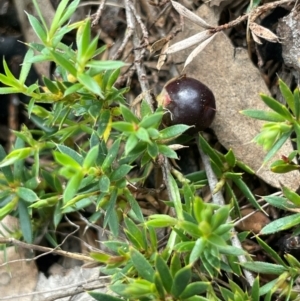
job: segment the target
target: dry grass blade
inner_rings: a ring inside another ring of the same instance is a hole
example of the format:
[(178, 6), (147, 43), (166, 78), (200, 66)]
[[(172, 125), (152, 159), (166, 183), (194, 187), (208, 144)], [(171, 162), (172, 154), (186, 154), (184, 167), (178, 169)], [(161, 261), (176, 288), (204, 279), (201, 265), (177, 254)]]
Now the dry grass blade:
[(185, 62), (183, 70), (186, 66), (191, 63), (196, 56), (213, 40), (216, 34), (214, 34), (208, 38), (198, 45), (190, 54), (187, 58)]
[(258, 37), (262, 38), (270, 42), (277, 43), (275, 42), (279, 42), (279, 40), (278, 36), (273, 33), (273, 32), (266, 28), (257, 24), (258, 23), (251, 22), (249, 26), (250, 29), (252, 33)]
[(168, 49), (169, 45), (169, 41), (168, 43), (166, 43), (162, 49), (161, 53), (158, 60), (157, 67), (156, 65), (157, 70), (160, 70), (161, 68), (164, 64), (167, 58), (167, 55), (165, 53)]
[(209, 30), (207, 30), (202, 32), (201, 32), (189, 37), (189, 38), (183, 40), (174, 44), (171, 46), (163, 53), (161, 54), (169, 54), (177, 52), (188, 48), (195, 45), (203, 42), (209, 38), (213, 35)]
[(253, 32), (251, 32), (253, 39), (257, 44), (262, 44), (262, 42), (258, 36)]
[(150, 49), (150, 53), (153, 53), (158, 51), (161, 50), (168, 41), (169, 40), (165, 37), (163, 38), (158, 40), (152, 44)]
[(173, 1), (171, 1), (172, 4), (176, 11), (181, 15), (187, 18), (194, 23), (206, 29), (211, 29), (215, 27), (209, 24), (201, 18), (192, 12), (182, 5), (177, 2)]

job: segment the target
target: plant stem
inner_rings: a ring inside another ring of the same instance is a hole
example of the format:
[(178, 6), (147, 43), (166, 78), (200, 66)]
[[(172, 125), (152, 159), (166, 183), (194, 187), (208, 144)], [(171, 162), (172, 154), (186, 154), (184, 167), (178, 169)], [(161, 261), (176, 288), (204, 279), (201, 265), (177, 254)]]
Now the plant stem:
[[(207, 177), (209, 184), (210, 190), (213, 191), (216, 186), (218, 182), (218, 180), (212, 169), (209, 156), (208, 156), (204, 153), (198, 140), (197, 138), (197, 143), (198, 149), (202, 159), (203, 164), (204, 164)], [(213, 203), (222, 206), (226, 205), (225, 204), (224, 198), (221, 191), (219, 191), (212, 195)], [(233, 246), (242, 249), (242, 246), (236, 234), (234, 227), (231, 231), (231, 242)], [(247, 281), (250, 287), (252, 287), (254, 282), (254, 278), (251, 272), (245, 269), (243, 269), (244, 274)], [(244, 255), (239, 255), (238, 258), (240, 263), (243, 263), (248, 261)], [(229, 217), (227, 221), (231, 223), (231, 218)]]

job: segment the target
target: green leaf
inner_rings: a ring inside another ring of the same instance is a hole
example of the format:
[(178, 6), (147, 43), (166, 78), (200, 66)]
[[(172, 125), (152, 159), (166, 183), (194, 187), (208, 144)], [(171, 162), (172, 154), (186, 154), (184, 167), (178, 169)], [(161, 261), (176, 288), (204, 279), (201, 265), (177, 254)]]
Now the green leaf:
[(157, 291), (159, 295), (162, 300), (165, 300), (165, 292), (162, 282), (162, 280), (159, 274), (157, 272), (155, 273), (154, 282), (155, 286)]
[(28, 211), (27, 205), (21, 198), (18, 203), (18, 209), (20, 226), (24, 239), (27, 243), (32, 243), (33, 239), (32, 233), (31, 218)]
[(152, 114), (152, 110), (150, 106), (147, 102), (148, 101), (143, 100), (141, 104), (141, 115), (143, 119), (145, 117)]
[(286, 119), (281, 115), (273, 111), (267, 111), (251, 109), (249, 109), (241, 111), (242, 114), (255, 119), (267, 121), (272, 122), (285, 122)]
[(84, 160), (84, 158), (77, 152), (71, 148), (67, 146), (59, 144), (58, 143), (57, 147), (60, 152), (66, 155), (67, 155), (73, 159), (80, 165), (82, 165)]
[(181, 124), (179, 125), (174, 125), (166, 128), (160, 131), (160, 136), (158, 140), (159, 143), (166, 143), (171, 141), (178, 137), (183, 133), (191, 127), (189, 126)]
[(81, 170), (79, 170), (68, 182), (63, 194), (63, 200), (64, 204), (65, 204), (71, 200), (74, 197), (78, 190), (80, 185), (83, 178), (83, 174)]
[(83, 164), (83, 168), (88, 169), (93, 166), (95, 166), (96, 158), (97, 160), (99, 150), (99, 146), (97, 145), (95, 146), (89, 150), (85, 158), (84, 159)]
[(157, 254), (156, 257), (155, 264), (156, 270), (157, 270), (159, 274), (163, 285), (165, 289), (169, 294), (171, 291), (173, 280), (173, 278), (170, 271), (168, 266), (164, 260), (161, 256), (162, 255)]
[(135, 131), (135, 127), (133, 123), (120, 121), (118, 122), (113, 122), (112, 124), (112, 128), (113, 128), (121, 132), (123, 132), (134, 133)]
[(99, 136), (105, 135), (104, 134), (110, 124), (112, 125), (110, 121), (111, 117), (111, 113), (110, 110), (106, 109), (103, 110), (102, 109), (99, 118), (98, 127), (97, 132)]
[[(0, 168), (1, 171), (5, 177), (8, 182), (10, 183), (14, 181), (14, 177), (12, 172), (11, 167), (7, 166)], [(6, 157), (6, 153), (2, 145), (0, 145), (0, 161), (1, 161)]]
[(140, 276), (144, 279), (150, 282), (153, 282), (154, 280), (155, 273), (152, 267), (146, 258), (139, 252), (133, 248), (130, 248), (130, 257), (133, 264)]
[(275, 207), (284, 210), (293, 209), (297, 208), (297, 206), (288, 201), (286, 198), (275, 196), (264, 196), (263, 199), (270, 204)]
[(197, 225), (193, 223), (188, 221), (181, 220), (178, 222), (178, 226), (191, 235), (195, 238), (201, 237), (203, 233), (202, 232), (203, 229), (200, 229)]
[[(20, 151), (19, 155), (16, 156), (18, 157), (17, 159), (13, 164), (13, 169), (14, 179), (18, 181), (22, 181), (23, 180), (24, 170), (25, 161), (24, 159), (28, 157), (31, 153), (28, 148), (24, 148), (25, 144), (25, 143), (21, 138), (17, 137), (15, 144), (15, 151)], [(13, 151), (5, 158), (7, 158), (12, 155)]]
[(20, 84), (24, 84), (31, 69), (32, 63), (29, 61), (33, 58), (34, 54), (34, 51), (30, 48), (29, 48), (24, 58), (19, 78)]
[(170, 271), (173, 278), (176, 274), (181, 268), (181, 261), (180, 254), (177, 252), (175, 252), (172, 257), (171, 260), (170, 267)]
[(155, 227), (168, 227), (176, 225), (178, 221), (174, 218), (168, 215), (160, 214), (154, 214), (149, 216), (149, 219), (146, 223), (146, 225)]
[(111, 90), (113, 86), (117, 80), (120, 74), (120, 68), (118, 68), (114, 70), (113, 69), (109, 76), (108, 81), (107, 79), (106, 89)]
[(151, 141), (147, 130), (143, 128), (138, 128), (138, 130), (136, 132), (137, 139), (138, 137), (140, 140), (148, 143), (151, 144)]
[(120, 146), (121, 139), (117, 139), (113, 144), (109, 150), (102, 164), (102, 168), (104, 172), (108, 170), (111, 166), (113, 162), (118, 154)]
[(17, 195), (26, 202), (32, 203), (38, 200), (38, 197), (35, 192), (30, 189), (23, 187), (17, 187), (16, 192)]
[(287, 162), (283, 160), (280, 159), (273, 162), (270, 166), (271, 171), (275, 173), (286, 173), (297, 170), (300, 170), (300, 165), (298, 165), (293, 162)]
[(131, 123), (135, 124), (139, 124), (139, 119), (133, 114), (131, 110), (130, 110), (126, 107), (122, 105), (120, 105), (121, 112), (123, 117), (125, 121)]
[(260, 300), (260, 296), (259, 292), (260, 284), (259, 277), (258, 275), (255, 279), (251, 289), (251, 300), (254, 301), (258, 301)]
[(73, 168), (74, 170), (81, 171), (81, 166), (78, 162), (68, 155), (55, 151), (53, 153), (54, 158), (56, 162), (63, 166), (67, 166)]
[(296, 139), (297, 149), (299, 152), (300, 148), (300, 126), (298, 122), (296, 123), (294, 123), (294, 128), (296, 135)]
[(293, 118), (288, 110), (285, 106), (280, 103), (275, 99), (269, 96), (264, 94), (260, 94), (261, 98), (266, 105), (283, 117), (287, 120), (291, 122), (293, 122)]
[(283, 186), (285, 187), (282, 187), (282, 190), (285, 197), (289, 200), (295, 205), (300, 206), (300, 198), (299, 194), (298, 194), (287, 187)]
[(110, 186), (110, 181), (109, 177), (105, 176), (107, 175), (103, 175), (100, 177), (99, 184), (99, 188), (101, 192), (109, 192)]
[(197, 239), (194, 247), (190, 255), (189, 259), (189, 263), (191, 264), (198, 260), (201, 256), (204, 250), (207, 245), (207, 240), (201, 237)]
[(22, 148), (16, 149), (9, 153), (0, 163), (0, 168), (13, 164), (26, 158), (31, 155), (32, 151), (32, 148), (30, 147), (25, 147), (27, 148)]
[[(20, 91), (20, 89), (19, 88), (9, 87), (0, 87), (0, 95), (6, 94), (10, 94), (19, 93)], [(3, 78), (0, 73), (0, 82), (4, 83), (5, 84), (4, 80), (3, 82)]]
[(208, 282), (203, 282), (197, 281), (187, 285), (180, 297), (181, 300), (185, 299), (198, 295), (202, 294), (206, 292), (210, 285), (210, 283)]
[(281, 135), (281, 136), (272, 147), (268, 152), (264, 159), (263, 164), (266, 164), (279, 150), (282, 146), (287, 140), (291, 135), (293, 131), (292, 132), (292, 128), (291, 130)]
[(165, 145), (161, 144), (163, 145), (158, 145), (158, 152), (163, 155), (169, 158), (178, 159), (177, 153), (172, 149), (169, 146)]
[(294, 226), (298, 225), (300, 222), (300, 213), (295, 214), (291, 215), (290, 215), (276, 220), (265, 226), (260, 232), (260, 234), (269, 234), (292, 228)]
[(266, 262), (252, 261), (250, 262), (240, 263), (242, 266), (248, 270), (259, 273), (267, 274), (271, 274), (280, 275), (286, 271), (288, 270), (283, 266), (276, 264)]
[(96, 300), (99, 301), (124, 301), (124, 299), (121, 299), (111, 295), (106, 294), (99, 292), (91, 291), (86, 292)]
[(219, 156), (216, 152), (207, 142), (202, 136), (203, 135), (199, 135), (199, 142), (204, 153), (209, 156), (212, 161), (219, 167), (217, 168), (223, 169), (223, 163)]
[(294, 96), (295, 112), (295, 116), (297, 121), (299, 121), (300, 113), (300, 101), (299, 88), (297, 87), (294, 92)]
[[(67, 9), (65, 9), (65, 5), (69, 3), (69, 1), (61, 1), (58, 7), (57, 7), (54, 19), (52, 22), (52, 24), (54, 28), (59, 27), (69, 20), (71, 16), (76, 10), (80, 2), (80, 0), (74, 0), (68, 5)], [(52, 25), (51, 27), (50, 31), (52, 29)], [(57, 25), (56, 23), (57, 21)]]
[(127, 217), (125, 217), (124, 220), (126, 226), (125, 233), (130, 235), (130, 236), (134, 238), (134, 239), (137, 243), (137, 247), (140, 249), (142, 249), (146, 250), (147, 248), (147, 244), (146, 240), (145, 231), (141, 231), (141, 230), (132, 220)]
[(229, 149), (229, 150), (224, 157), (230, 168), (231, 167), (235, 167), (236, 163), (236, 159), (234, 154), (232, 150), (233, 149)]
[(125, 149), (125, 155), (127, 155), (135, 148), (139, 141), (138, 140), (138, 139), (135, 134), (130, 134), (126, 142)]
[(54, 61), (57, 65), (62, 67), (69, 73), (76, 78), (77, 73), (77, 69), (75, 68), (74, 64), (71, 63), (68, 59), (64, 57), (64, 54), (58, 53), (54, 51), (50, 51), (51, 55)]
[(287, 85), (279, 78), (279, 86), (281, 93), (283, 96), (290, 109), (291, 109), (294, 114), (295, 114), (294, 97), (293, 93), (291, 91)]
[(9, 214), (14, 210), (15, 210), (16, 205), (18, 204), (19, 198), (16, 196), (14, 196), (11, 201), (2, 207), (0, 209), (0, 220), (2, 220), (5, 216)]
[[(153, 159), (157, 157), (158, 153), (159, 153), (157, 144), (155, 143), (151, 143), (153, 144), (148, 144), (147, 146), (147, 150), (148, 154), (146, 155), (148, 155)], [(149, 160), (146, 158), (145, 157), (143, 158), (147, 160), (145, 161), (147, 162), (143, 162), (142, 165), (143, 166), (151, 160)]]
[[(119, 233), (119, 228), (120, 224), (117, 213), (114, 207), (110, 213), (109, 211), (109, 219), (106, 221), (108, 221), (108, 225), (111, 232), (114, 237), (118, 237)], [(105, 218), (107, 216), (106, 214)], [(111, 199), (110, 200), (111, 202)]]
[(43, 27), (39, 20), (35, 17), (34, 16), (29, 14), (25, 11), (29, 20), (31, 26), (34, 31), (40, 40), (45, 44), (47, 43), (47, 32)]
[(220, 245), (217, 245), (219, 252), (222, 254), (236, 256), (245, 255), (247, 254), (243, 249), (228, 245), (224, 246)]
[(43, 77), (43, 82), (44, 80), (45, 85), (51, 93), (56, 94), (57, 94), (61, 91), (60, 90), (54, 82), (53, 82), (46, 77)]
[(187, 286), (190, 281), (192, 274), (191, 269), (191, 265), (187, 265), (181, 269), (175, 274), (174, 279), (172, 284), (171, 293), (175, 298), (177, 298), (183, 293)]
[(125, 164), (124, 164), (120, 166), (115, 170), (114, 170), (110, 176), (110, 180), (113, 181), (117, 181), (125, 177), (132, 168), (132, 166)]
[[(195, 241), (183, 241), (179, 243), (178, 243), (174, 246), (174, 250), (175, 250), (181, 253), (182, 252), (191, 252), (193, 249), (196, 243)], [(177, 229), (175, 228), (176, 233), (178, 233)]]
[(121, 61), (115, 61), (109, 60), (101, 61), (91, 60), (85, 65), (88, 67), (92, 67), (90, 68), (94, 69), (99, 73), (102, 71), (108, 70), (117, 69), (121, 68), (125, 66), (125, 63)]
[(104, 98), (103, 92), (95, 79), (86, 74), (82, 73), (77, 75), (78, 81), (82, 84), (90, 91), (97, 95), (98, 95), (102, 98)]
[(86, 52), (90, 44), (91, 36), (90, 28), (91, 24), (90, 19), (86, 19), (85, 21), (84, 19), (84, 24), (80, 26), (78, 30), (77, 31), (76, 37), (77, 53), (77, 57), (79, 62), (83, 64), (85, 64), (86, 60), (88, 60), (88, 58), (86, 56)]
[[(118, 189), (115, 187), (111, 192), (111, 193), (107, 208), (106, 207), (106, 212), (103, 224), (104, 226), (105, 227), (115, 216), (115, 207), (118, 194)], [(111, 223), (111, 225), (112, 225), (114, 226), (115, 225)]]
[(252, 192), (246, 184), (241, 178), (231, 177), (231, 173), (225, 173), (226, 178), (229, 178), (233, 180), (233, 181), (241, 191), (251, 204), (256, 208), (260, 210), (261, 210), (261, 207), (256, 200), (256, 199)]
[(151, 127), (155, 127), (156, 128), (160, 123), (163, 116), (164, 112), (157, 112), (155, 113), (147, 116), (143, 118), (139, 124), (139, 127), (147, 128)]
[(179, 191), (177, 184), (171, 173), (168, 170), (167, 173), (167, 177), (168, 187), (170, 188), (170, 192), (171, 200), (173, 203), (175, 208), (176, 214), (178, 219), (183, 220), (183, 211), (180, 194)]
[(140, 205), (138, 203), (131, 193), (128, 189), (129, 188), (125, 188), (123, 191), (125, 197), (128, 202), (129, 202), (130, 206), (136, 217), (139, 222), (143, 222), (144, 220), (144, 218), (141, 209)]
[(270, 246), (257, 236), (256, 239), (259, 244), (262, 248), (270, 257), (274, 261), (281, 265), (286, 267), (286, 264), (278, 253), (270, 247)]
[(222, 206), (216, 211), (214, 213), (212, 217), (211, 224), (212, 230), (216, 230), (219, 226), (226, 224), (226, 222), (229, 217), (229, 213), (230, 209), (229, 206)]

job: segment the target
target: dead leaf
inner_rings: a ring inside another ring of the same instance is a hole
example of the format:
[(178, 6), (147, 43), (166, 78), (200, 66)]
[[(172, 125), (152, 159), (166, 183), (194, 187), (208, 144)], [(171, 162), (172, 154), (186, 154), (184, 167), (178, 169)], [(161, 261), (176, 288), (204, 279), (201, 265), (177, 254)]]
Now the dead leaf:
[(257, 44), (262, 44), (262, 42), (258, 36), (253, 32), (251, 32), (253, 39)]
[[(300, 174), (297, 172), (292, 172), (285, 174), (276, 174), (271, 172), (269, 167), (272, 162), (280, 159), (282, 154), (288, 156), (293, 149), (290, 142), (286, 143), (280, 150), (278, 154), (267, 164), (260, 169), (266, 153), (261, 147), (251, 142), (254, 137), (260, 132), (263, 122), (249, 118), (240, 114), (241, 110), (252, 108), (253, 109), (267, 110), (268, 109), (259, 97), (259, 93), (270, 94), (257, 68), (253, 65), (248, 56), (246, 49), (234, 48), (229, 38), (223, 33), (218, 33), (215, 37), (213, 42), (208, 45), (184, 71), (189, 76), (197, 78), (209, 87), (215, 94), (217, 110), (215, 119), (211, 127), (215, 132), (221, 144), (229, 150), (231, 147), (237, 158), (250, 166), (253, 170), (258, 171), (257, 175), (262, 178), (265, 182), (280, 189), (282, 184), (295, 190), (299, 187), (300, 179)], [(204, 5), (200, 7), (197, 13), (200, 17), (203, 16), (212, 24), (217, 24), (219, 17), (208, 6)], [(199, 28), (189, 21), (185, 31), (175, 38), (179, 41), (199, 32)], [(189, 49), (172, 55), (175, 63), (180, 63), (186, 59), (190, 53)]]
[(186, 18), (192, 22), (206, 29), (212, 29), (213, 27), (213, 26), (209, 24), (203, 19), (189, 10), (184, 6), (177, 2), (173, 1), (171, 1), (171, 2), (173, 6), (179, 14)]
[(153, 53), (158, 51), (162, 49), (164, 45), (168, 42), (168, 40), (165, 36), (164, 38), (158, 40), (151, 45), (150, 49), (150, 53)]
[(167, 50), (169, 46), (169, 42), (163, 46), (161, 53), (159, 57), (158, 62), (156, 67), (159, 71), (164, 64), (167, 58), (167, 56), (168, 55), (164, 54)]
[(187, 58), (184, 65), (184, 69), (185, 69), (187, 65), (191, 63), (198, 54), (212, 41), (215, 35), (216, 34), (214, 34), (203, 42), (198, 45), (190, 54)]
[(276, 35), (270, 30), (254, 22), (252, 22), (249, 24), (249, 28), (253, 34), (270, 42), (276, 43), (279, 42), (279, 39), (277, 35)]
[(195, 45), (203, 42), (209, 38), (214, 34), (209, 31), (210, 30), (206, 30), (191, 36), (176, 43), (169, 47), (165, 52), (165, 54), (169, 54), (177, 52), (188, 48)]

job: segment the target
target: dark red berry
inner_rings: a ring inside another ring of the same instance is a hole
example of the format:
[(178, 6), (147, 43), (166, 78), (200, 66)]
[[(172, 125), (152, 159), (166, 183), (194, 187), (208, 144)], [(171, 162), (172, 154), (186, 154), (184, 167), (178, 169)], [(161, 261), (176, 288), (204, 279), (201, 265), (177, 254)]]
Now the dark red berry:
[(167, 111), (163, 120), (166, 125), (187, 124), (185, 125), (195, 126), (188, 131), (189, 134), (195, 133), (209, 127), (213, 121), (216, 111), (215, 99), (211, 90), (205, 85), (199, 81), (193, 78), (183, 76), (167, 82), (162, 91), (157, 97), (158, 104), (163, 106)]

